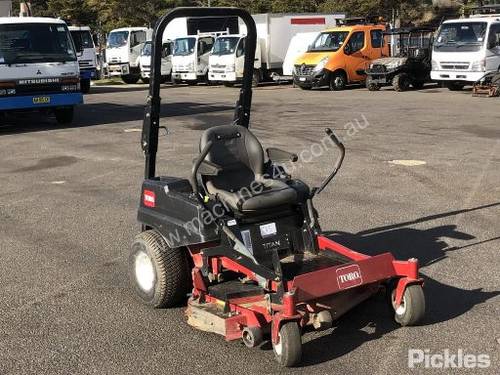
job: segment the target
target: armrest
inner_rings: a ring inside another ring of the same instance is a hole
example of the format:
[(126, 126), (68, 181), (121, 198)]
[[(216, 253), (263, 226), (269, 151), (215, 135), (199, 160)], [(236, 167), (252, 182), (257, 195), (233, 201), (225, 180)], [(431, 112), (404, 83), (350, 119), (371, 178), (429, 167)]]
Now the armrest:
[(205, 160), (203, 161), (202, 161), (198, 170), (198, 173), (202, 175), (209, 176), (216, 176), (222, 171), (222, 167), (212, 162)]
[(285, 151), (277, 148), (268, 148), (266, 151), (269, 158), (271, 160), (274, 162), (296, 162), (298, 161), (298, 157), (296, 154)]

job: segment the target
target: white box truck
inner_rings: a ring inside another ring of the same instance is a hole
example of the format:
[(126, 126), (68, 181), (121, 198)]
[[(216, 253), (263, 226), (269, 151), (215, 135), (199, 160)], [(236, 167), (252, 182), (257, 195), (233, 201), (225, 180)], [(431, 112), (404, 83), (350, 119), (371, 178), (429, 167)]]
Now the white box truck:
[[(238, 34), (240, 25), (237, 17), (205, 17), (203, 18), (192, 18), (182, 19), (184, 23), (181, 28), (187, 32), (185, 34), (175, 38), (173, 47), (172, 66), (173, 64), (172, 76), (172, 80), (176, 83), (184, 82), (190, 84), (196, 84), (199, 82), (208, 82), (209, 56), (215, 40), (218, 35), (227, 34)], [(163, 36), (171, 38), (171, 33), (168, 28)], [(181, 30), (180, 24), (177, 30)]]
[[(152, 48), (152, 41), (147, 41), (144, 46), (141, 52), (140, 60), (139, 64), (141, 73), (141, 80), (145, 83), (149, 83), (151, 76)], [(172, 69), (172, 42), (168, 39), (163, 41), (162, 51), (162, 55), (161, 74), (163, 82), (167, 82), (171, 77)]]
[(447, 20), (441, 24), (433, 45), (431, 79), (441, 83), (451, 90), (460, 90), (466, 85), (471, 85), (489, 72), (500, 71), (500, 14), (491, 14), (487, 15), (475, 15), (467, 18)]
[(89, 93), (91, 85), (91, 80), (97, 78), (97, 55), (95, 46), (90, 27), (86, 26), (69, 26), (69, 30), (72, 36), (76, 48), (78, 61), (80, 69), (81, 89), (82, 93)]
[(144, 27), (128, 27), (112, 30), (109, 34), (107, 39), (106, 54), (106, 61), (108, 69), (108, 73), (110, 77), (121, 77), (124, 82), (128, 84), (136, 84), (140, 77), (140, 71), (139, 62), (141, 52), (146, 41), (151, 39), (152, 30)]
[[(282, 75), (284, 60), (291, 40), (297, 33), (318, 32), (328, 27), (336, 25), (338, 20), (345, 18), (345, 14), (259, 14), (253, 15), (257, 27), (258, 43), (256, 54), (254, 78), (255, 83), (271, 79), (273, 75)], [(244, 47), (246, 31), (244, 24), (240, 24), (240, 34), (223, 36), (214, 46), (210, 59), (210, 65), (209, 80), (228, 84), (233, 84), (241, 80), (243, 75)]]
[(16, 111), (36, 111), (46, 114), (54, 113), (57, 121), (62, 124), (71, 123), (73, 119), (74, 107), (84, 102), (80, 90), (80, 76), (77, 56), (72, 38), (65, 22), (59, 19), (35, 17), (8, 17), (0, 19), (0, 116), (5, 112)]

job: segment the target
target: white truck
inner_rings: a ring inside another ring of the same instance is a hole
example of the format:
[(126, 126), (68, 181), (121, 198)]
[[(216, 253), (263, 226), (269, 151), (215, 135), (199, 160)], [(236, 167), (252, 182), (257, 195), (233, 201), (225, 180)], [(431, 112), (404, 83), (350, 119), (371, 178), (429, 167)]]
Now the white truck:
[[(330, 26), (335, 26), (338, 20), (345, 18), (345, 14), (257, 14), (252, 16), (256, 22), (258, 39), (254, 69), (254, 83), (258, 84), (261, 80), (269, 80), (275, 75), (282, 75), (284, 60), (291, 40), (297, 33), (318, 32)], [(240, 30), (239, 34), (221, 36), (215, 45), (210, 58), (209, 79), (212, 81), (221, 82), (227, 85), (231, 85), (241, 80), (243, 76), (244, 46), (246, 31), (244, 24), (240, 24)]]
[(490, 14), (488, 15), (475, 15), (467, 18), (448, 20), (442, 23), (438, 31), (433, 46), (431, 79), (441, 83), (451, 90), (460, 90), (466, 85), (470, 85), (477, 81), (486, 74), (493, 71), (500, 71), (500, 14)]
[(142, 27), (129, 27), (112, 30), (109, 34), (107, 39), (106, 56), (106, 61), (108, 69), (108, 73), (110, 77), (121, 77), (124, 82), (128, 84), (136, 84), (140, 77), (140, 71), (139, 62), (141, 52), (146, 41), (151, 39), (152, 30)]
[(97, 55), (95, 46), (90, 27), (86, 26), (69, 26), (69, 30), (72, 36), (75, 46), (80, 70), (81, 88), (82, 93), (89, 93), (91, 85), (91, 80), (97, 78)]
[(71, 123), (73, 119), (74, 107), (84, 102), (80, 88), (80, 76), (77, 55), (71, 35), (65, 22), (59, 19), (32, 17), (9, 17), (0, 19), (0, 114), (12, 111), (38, 111), (48, 114), (54, 113), (59, 124), (66, 124)]
[[(147, 41), (142, 49), (139, 63), (140, 67), (141, 75), (141, 80), (145, 83), (149, 83), (151, 76), (152, 47), (152, 41)], [(161, 71), (162, 79), (163, 83), (167, 81), (171, 78), (172, 70), (172, 43), (169, 39), (163, 42)]]

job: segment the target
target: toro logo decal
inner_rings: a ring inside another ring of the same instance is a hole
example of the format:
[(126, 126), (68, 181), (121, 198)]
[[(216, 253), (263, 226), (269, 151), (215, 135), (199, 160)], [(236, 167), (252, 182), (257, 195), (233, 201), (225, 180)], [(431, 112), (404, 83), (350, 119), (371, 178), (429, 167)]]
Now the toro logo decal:
[(361, 271), (359, 265), (351, 265), (349, 266), (343, 267), (336, 270), (337, 279), (338, 285), (340, 289), (346, 289), (361, 285), (363, 282)]

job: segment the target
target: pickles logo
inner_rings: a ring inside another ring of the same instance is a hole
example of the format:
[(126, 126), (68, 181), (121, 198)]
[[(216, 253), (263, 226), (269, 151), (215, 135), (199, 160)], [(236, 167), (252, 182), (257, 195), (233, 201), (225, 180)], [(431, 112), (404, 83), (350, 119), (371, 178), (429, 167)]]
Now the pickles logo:
[(363, 283), (361, 271), (358, 265), (351, 265), (349, 266), (343, 267), (336, 270), (337, 279), (338, 285), (340, 289), (346, 289), (361, 285)]

